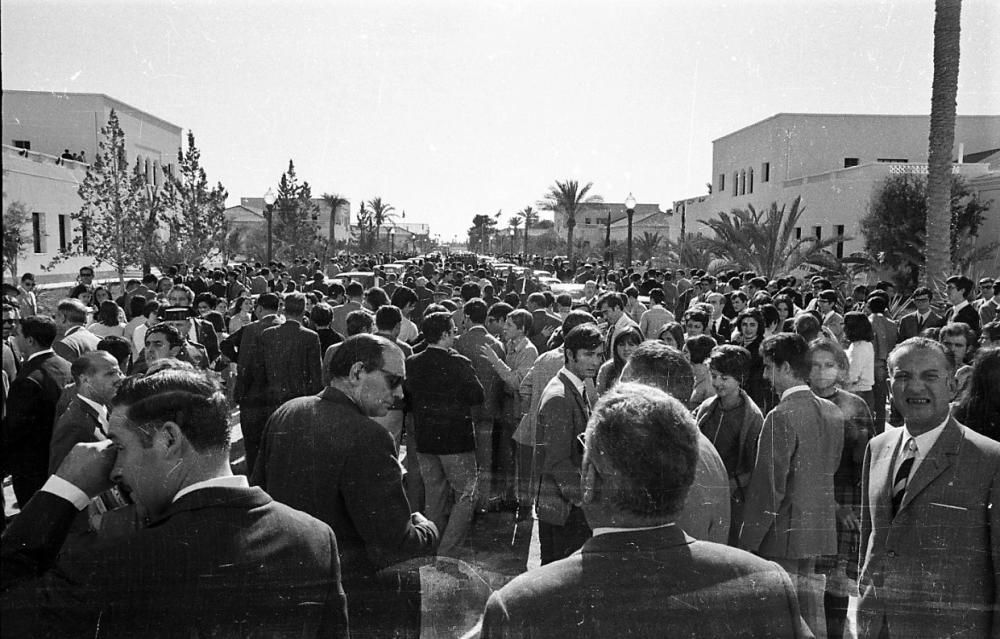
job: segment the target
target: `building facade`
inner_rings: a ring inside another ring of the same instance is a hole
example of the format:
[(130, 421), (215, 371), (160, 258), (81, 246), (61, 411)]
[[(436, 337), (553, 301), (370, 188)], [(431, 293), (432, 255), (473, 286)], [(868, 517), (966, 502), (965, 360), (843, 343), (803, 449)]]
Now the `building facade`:
[[(606, 203), (590, 203), (581, 205), (575, 217), (574, 242), (580, 242), (584, 248), (593, 248), (603, 247), (608, 233), (608, 218), (611, 222), (610, 237), (615, 242), (627, 242), (627, 213), (624, 203)], [(659, 204), (637, 203), (633, 213), (633, 239), (642, 237), (644, 233), (657, 234), (665, 240), (671, 239), (671, 221), (673, 217), (672, 211), (661, 211)], [(566, 214), (561, 211), (555, 211), (553, 216), (554, 230), (558, 237), (565, 240), (566, 232)]]

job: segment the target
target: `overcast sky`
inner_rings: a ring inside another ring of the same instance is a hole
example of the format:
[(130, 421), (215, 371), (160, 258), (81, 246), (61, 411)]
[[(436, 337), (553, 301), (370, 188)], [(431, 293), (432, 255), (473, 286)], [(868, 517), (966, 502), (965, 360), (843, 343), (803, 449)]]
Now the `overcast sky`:
[[(639, 201), (671, 206), (671, 201), (704, 193), (711, 178), (711, 140), (779, 112), (920, 114), (929, 112), (932, 69), (933, 0), (628, 1), (520, 2), (501, 1), (213, 2), (2, 0), (2, 85), (10, 89), (105, 93), (194, 132), (211, 181), (222, 181), (234, 203), (276, 184), (290, 157), (315, 194), (338, 191), (356, 202), (379, 196), (446, 239), (465, 232), (474, 214), (503, 211), (503, 226), (514, 211), (537, 201), (557, 178), (594, 182), (594, 192), (619, 203), (631, 191)], [(963, 4), (958, 114), (1000, 114), (1000, 1), (966, 0)]]

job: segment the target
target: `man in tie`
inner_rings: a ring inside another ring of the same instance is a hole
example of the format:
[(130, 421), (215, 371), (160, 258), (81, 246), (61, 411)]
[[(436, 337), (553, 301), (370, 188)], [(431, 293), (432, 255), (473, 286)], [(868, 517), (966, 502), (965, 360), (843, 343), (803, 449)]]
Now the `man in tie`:
[(931, 307), (932, 291), (929, 287), (922, 286), (916, 289), (911, 297), (917, 310), (901, 318), (899, 329), (899, 341), (904, 341), (909, 338), (918, 336), (920, 332), (928, 328), (941, 327), (945, 324), (943, 317)]
[(564, 343), (564, 366), (546, 387), (539, 404), (536, 438), (538, 442), (537, 463), (541, 470), (537, 509), (539, 524), (541, 563), (546, 564), (568, 556), (581, 547), (592, 533), (581, 509), (582, 499), (580, 481), (583, 447), (577, 438), (585, 430), (590, 413), (590, 403), (586, 393), (585, 380), (595, 375), (602, 361), (603, 337), (599, 329), (590, 323), (573, 328), (566, 336)]
[(860, 601), (858, 607), (858, 637), (876, 639), (908, 637), (995, 637), (1000, 629), (1000, 489), (1000, 443), (973, 432), (951, 417), (949, 403), (954, 387), (955, 362), (947, 349), (936, 341), (918, 337), (902, 342), (888, 357), (893, 402), (904, 418), (904, 427), (887, 431), (870, 441), (864, 463), (862, 492)]
[(76, 382), (76, 395), (70, 401), (64, 413), (58, 417), (53, 430), (49, 454), (49, 472), (53, 474), (76, 443), (102, 441), (107, 439), (108, 407), (124, 377), (117, 361), (111, 354), (103, 351), (94, 351), (83, 354), (71, 365), (70, 372)]

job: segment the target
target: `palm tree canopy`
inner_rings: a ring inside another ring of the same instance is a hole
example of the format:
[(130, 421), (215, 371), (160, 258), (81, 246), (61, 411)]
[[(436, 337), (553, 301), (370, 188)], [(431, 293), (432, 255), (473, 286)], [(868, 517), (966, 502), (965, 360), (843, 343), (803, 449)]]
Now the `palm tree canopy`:
[(382, 201), (381, 197), (374, 197), (367, 203), (372, 212), (372, 219), (375, 225), (379, 227), (388, 221), (392, 220), (394, 216), (390, 214), (396, 209), (391, 204)]
[(753, 270), (767, 279), (790, 272), (803, 265), (834, 266), (835, 258), (825, 249), (849, 238), (839, 236), (823, 239), (811, 237), (794, 238), (795, 229), (804, 210), (801, 206), (801, 198), (797, 197), (788, 211), (784, 205), (779, 208), (775, 201), (767, 210), (757, 211), (752, 205), (745, 209), (734, 209), (730, 213), (720, 212), (718, 218), (701, 222), (714, 231), (715, 237), (703, 238), (702, 250), (725, 260), (728, 266)]
[(568, 224), (571, 219), (575, 225), (575, 215), (582, 204), (603, 202), (603, 198), (598, 195), (588, 195), (593, 186), (593, 182), (589, 182), (581, 188), (577, 180), (568, 180), (562, 181), (557, 180), (549, 189), (543, 198), (538, 203), (539, 208), (553, 212), (560, 211), (566, 215)]

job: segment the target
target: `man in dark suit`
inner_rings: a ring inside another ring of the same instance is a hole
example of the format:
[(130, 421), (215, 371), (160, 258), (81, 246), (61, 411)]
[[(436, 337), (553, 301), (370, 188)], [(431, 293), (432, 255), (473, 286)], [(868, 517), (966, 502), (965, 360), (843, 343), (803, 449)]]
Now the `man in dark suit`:
[(918, 336), (924, 330), (928, 328), (938, 328), (943, 327), (945, 323), (944, 318), (931, 307), (933, 292), (929, 287), (918, 287), (911, 296), (917, 310), (904, 316), (900, 321), (898, 335), (899, 342)]
[[(337, 543), (332, 530), (317, 519), (281, 504), (230, 471), (228, 406), (218, 386), (197, 372), (172, 370), (124, 381), (116, 396), (108, 430), (110, 441), (77, 445), (2, 537), (4, 632), (13, 636), (98, 636), (160, 637), (223, 636), (347, 636), (346, 602), (340, 583)], [(125, 537), (97, 541), (96, 545), (62, 548), (70, 522), (98, 494), (112, 486), (114, 482), (135, 501), (138, 515), (149, 523)]]
[(885, 429), (886, 407), (886, 402), (888, 395), (888, 374), (887, 361), (888, 355), (895, 347), (898, 341), (898, 332), (897, 323), (885, 316), (889, 301), (888, 295), (880, 291), (876, 291), (868, 297), (866, 305), (870, 312), (869, 319), (872, 325), (874, 360), (874, 382), (873, 387), (874, 423), (877, 434)]
[(545, 296), (542, 292), (534, 292), (527, 296), (526, 308), (532, 315), (532, 324), (528, 332), (527, 337), (536, 348), (539, 354), (547, 351), (547, 342), (553, 331), (562, 325), (562, 320), (559, 316), (549, 312)]
[(969, 300), (975, 285), (970, 278), (963, 276), (953, 276), (946, 279), (948, 301), (952, 305), (946, 312), (944, 317), (945, 323), (962, 322), (968, 325), (975, 332), (977, 339), (980, 331), (980, 320), (978, 312), (972, 305)]
[(351, 281), (346, 288), (347, 301), (343, 304), (336, 306), (332, 309), (333, 317), (331, 324), (332, 329), (343, 335), (347, 335), (347, 327), (346, 323), (348, 314), (354, 311), (363, 309), (362, 305), (364, 293), (364, 288), (360, 283)]
[(583, 515), (579, 479), (583, 451), (577, 439), (586, 427), (591, 405), (586, 393), (584, 380), (595, 375), (602, 361), (603, 341), (600, 331), (593, 324), (584, 324), (573, 329), (567, 334), (563, 345), (564, 353), (564, 366), (544, 389), (539, 405), (537, 423), (537, 464), (540, 469), (537, 509), (539, 524), (539, 536), (542, 565), (568, 556), (579, 548), (590, 536), (591, 531)]
[(76, 392), (63, 414), (58, 417), (52, 432), (49, 456), (48, 472), (53, 474), (76, 443), (102, 441), (107, 438), (108, 416), (108, 406), (124, 377), (116, 359), (105, 351), (95, 351), (83, 355), (71, 365), (71, 373), (75, 382)]
[(813, 394), (806, 382), (811, 371), (805, 338), (795, 333), (779, 333), (765, 338), (760, 347), (765, 367), (764, 376), (781, 396), (779, 404), (766, 415), (759, 439), (757, 458), (746, 491), (743, 525), (739, 542), (741, 547), (781, 564), (795, 580), (802, 615), (816, 634), (824, 634), (825, 618), (823, 606), (824, 578), (815, 571), (816, 557), (837, 554), (836, 513), (833, 478), (841, 458), (844, 434), (844, 416), (836, 405)]
[(996, 637), (1000, 629), (1000, 494), (1000, 443), (975, 433), (951, 417), (949, 404), (954, 388), (955, 363), (949, 351), (937, 341), (916, 337), (901, 343), (889, 357), (892, 400), (904, 419), (903, 427), (886, 431), (871, 441), (865, 456), (862, 488), (860, 601), (858, 607), (858, 636), (862, 638), (943, 637), (958, 636), (974, 638)]
[(285, 504), (316, 516), (334, 529), (339, 547), (345, 588), (348, 593), (352, 626), (358, 636), (380, 636), (395, 628), (419, 629), (420, 587), (399, 593), (386, 574), (396, 565), (432, 550), (438, 539), (438, 528), (419, 513), (412, 513), (404, 492), (394, 443), (388, 432), (371, 418), (385, 415), (390, 406), (401, 398), (405, 366), (401, 351), (384, 338), (365, 334), (347, 338), (334, 352), (330, 366), (332, 382), (320, 395), (297, 398), (281, 406), (270, 419), (252, 481)]
[(708, 327), (711, 337), (716, 340), (716, 344), (723, 344), (728, 343), (732, 335), (733, 326), (724, 313), (726, 302), (726, 297), (722, 293), (714, 292), (706, 296), (707, 302), (712, 305), (713, 311)]
[(88, 309), (79, 299), (65, 299), (59, 302), (55, 316), (57, 330), (60, 338), (52, 344), (53, 352), (72, 364), (83, 353), (96, 350), (100, 338), (86, 328)]
[(13, 488), (18, 501), (23, 507), (31, 497), (44, 483), (47, 476), (50, 443), (55, 416), (54, 412), (63, 388), (72, 381), (69, 362), (54, 353), (51, 348), (56, 336), (56, 327), (51, 319), (40, 315), (20, 319), (16, 327), (15, 339), (25, 360), (10, 386), (6, 402), (6, 420), (3, 426), (3, 476), (12, 475)]
[(302, 326), (306, 297), (300, 292), (285, 294), (285, 322), (265, 330), (260, 335), (260, 357), (255, 360), (265, 380), (267, 400), (272, 411), (285, 402), (296, 397), (318, 393), (323, 388), (321, 366), (322, 355), (319, 337), (316, 332)]
[(516, 637), (658, 637), (666, 635), (689, 637), (811, 637), (800, 617), (793, 584), (781, 567), (740, 550), (691, 538), (675, 521), (694, 478), (698, 450), (697, 429), (690, 414), (679, 401), (653, 387), (625, 383), (607, 393), (597, 405), (584, 438), (582, 479), (578, 475), (580, 502), (595, 535), (570, 556), (521, 575), (490, 596), (486, 606), (482, 634), (485, 639)]
[(420, 326), (427, 343), (426, 350), (407, 359), (405, 391), (408, 405), (412, 413), (418, 460), (426, 494), (427, 514), (442, 532), (439, 554), (456, 554), (470, 527), (476, 503), (478, 478), (475, 452), (476, 444), (471, 408), (483, 404), (484, 390), (469, 359), (452, 350), (458, 334), (449, 312), (426, 314)]

